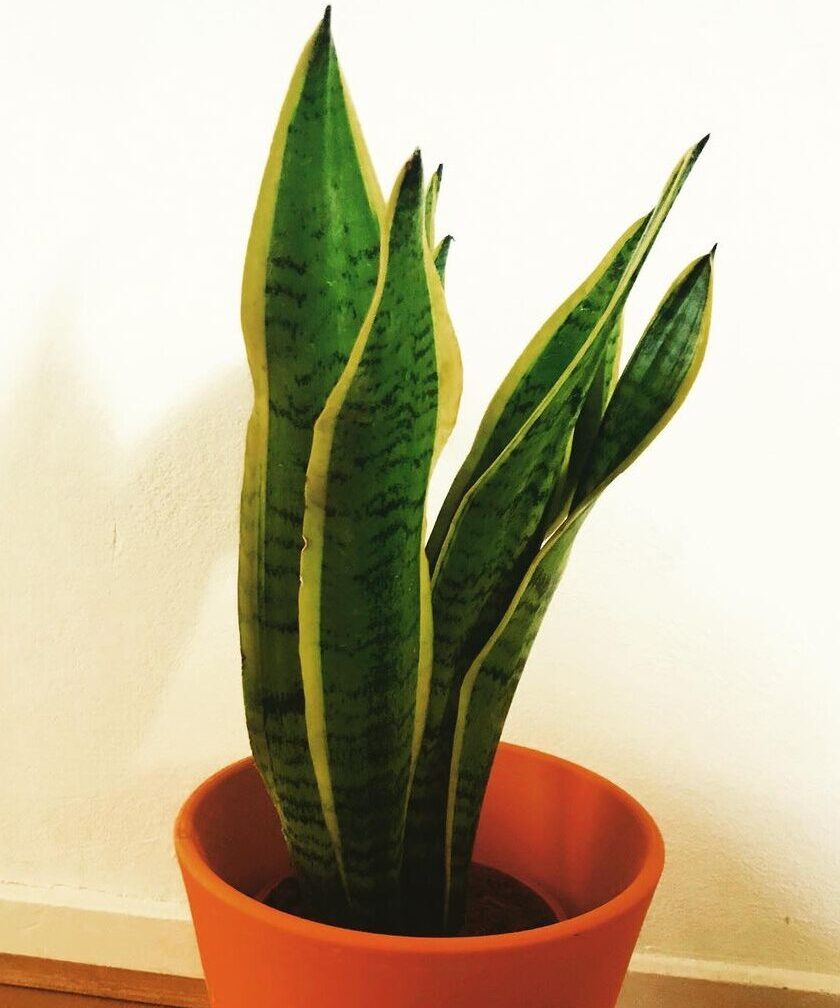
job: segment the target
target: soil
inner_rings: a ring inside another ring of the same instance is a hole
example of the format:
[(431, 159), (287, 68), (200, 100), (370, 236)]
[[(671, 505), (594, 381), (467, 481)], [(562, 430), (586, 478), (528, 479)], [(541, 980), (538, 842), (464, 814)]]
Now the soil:
[(474, 864), (470, 867), (469, 883), (465, 923), (460, 936), (476, 936), (498, 934), (529, 930), (555, 923), (562, 918), (540, 895), (512, 876), (491, 867)]
[[(490, 867), (474, 864), (470, 868), (468, 896), (465, 923), (459, 937), (482, 936), (528, 930), (552, 924), (567, 917), (557, 913), (544, 899), (526, 885), (506, 873)], [(263, 900), (268, 906), (301, 917), (307, 916), (297, 879), (291, 876), (277, 884)]]

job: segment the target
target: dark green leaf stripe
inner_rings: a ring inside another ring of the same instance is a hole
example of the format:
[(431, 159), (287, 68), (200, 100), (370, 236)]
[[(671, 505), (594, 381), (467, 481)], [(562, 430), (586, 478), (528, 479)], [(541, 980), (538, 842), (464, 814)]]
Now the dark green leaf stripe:
[(322, 801), (342, 865), (354, 927), (385, 932), (398, 926), (400, 902), (399, 882), (407, 796), (413, 751), (418, 681), (429, 679), (431, 614), (423, 525), (426, 493), (439, 422), (438, 317), (432, 290), (440, 288), (425, 235), (420, 154), (407, 163), (391, 197), (387, 244), (373, 305), (346, 368), (317, 421), (307, 476), (300, 596), (301, 659), (310, 745)]
[(378, 270), (382, 202), (340, 73), (326, 18), (304, 49), (282, 109), (262, 182), (247, 251), (242, 297), (242, 323), (254, 388), (254, 406), (248, 429), (241, 510), (239, 605), (245, 703), (251, 745), (264, 781), (278, 808), (295, 865), (314, 913), (323, 913), (342, 899), (340, 874), (324, 818), (308, 746), (298, 648), (298, 599), (304, 481), (314, 422), (345, 365), (370, 302)]
[(710, 324), (713, 254), (695, 260), (675, 281), (660, 305), (617, 384), (596, 437), (571, 517), (560, 520), (527, 570), (505, 614), (464, 677), (459, 696), (446, 812), (446, 862), (448, 921), (453, 927), (463, 911), (465, 876), (489, 770), (514, 691), (550, 599), (567, 562), (572, 545), (585, 518), (605, 487), (630, 465), (665, 426), (689, 391), (703, 358)]

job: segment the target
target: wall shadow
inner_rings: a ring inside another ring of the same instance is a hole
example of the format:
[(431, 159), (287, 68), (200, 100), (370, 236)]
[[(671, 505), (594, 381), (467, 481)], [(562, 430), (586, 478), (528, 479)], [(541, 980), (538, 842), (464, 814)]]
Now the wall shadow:
[[(49, 319), (54, 336), (40, 341), (12, 397), (0, 405), (0, 562), (4, 585), (0, 619), (3, 723), (0, 756), (6, 771), (0, 784), (0, 799), (9, 828), (0, 860), (0, 880), (35, 885), (60, 885), (149, 898), (181, 898), (169, 842), (173, 812), (189, 787), (208, 769), (208, 749), (233, 757), (246, 751), (244, 720), (240, 703), (235, 584), (238, 502), (250, 386), (245, 366), (227, 371), (126, 449), (118, 443), (105, 406), (74, 367), (70, 342)], [(169, 714), (167, 734), (156, 733), (155, 753), (142, 755), (150, 729), (191, 652), (193, 689), (175, 691), (180, 709)], [(211, 574), (225, 605), (200, 617)], [(193, 641), (200, 618), (207, 629), (208, 647)], [(208, 727), (215, 733), (208, 745), (190, 746)]]

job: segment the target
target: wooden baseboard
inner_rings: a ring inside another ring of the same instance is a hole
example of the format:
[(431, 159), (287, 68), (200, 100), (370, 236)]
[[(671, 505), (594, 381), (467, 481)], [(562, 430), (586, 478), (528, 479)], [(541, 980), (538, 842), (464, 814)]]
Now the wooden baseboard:
[[(159, 1008), (210, 1008), (203, 980), (146, 972), (66, 962), (0, 953), (0, 1008), (136, 1008), (139, 1004)], [(738, 984), (714, 980), (667, 976), (651, 973), (630, 973), (617, 1008), (840, 1008), (840, 995)]]

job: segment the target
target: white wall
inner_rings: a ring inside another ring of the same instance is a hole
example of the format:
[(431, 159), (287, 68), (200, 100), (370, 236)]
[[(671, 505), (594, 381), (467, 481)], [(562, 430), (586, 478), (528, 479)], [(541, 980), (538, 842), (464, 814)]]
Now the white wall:
[[(713, 137), (645, 269), (628, 313), (628, 333), (635, 334), (684, 263), (718, 241), (716, 301), (709, 357), (693, 395), (666, 435), (604, 498), (584, 531), (521, 686), (506, 735), (581, 761), (626, 785), (654, 811), (670, 845), (667, 871), (642, 942), (650, 954), (840, 975), (840, 736), (838, 732), (837, 319), (838, 6), (834, 0), (480, 2), (343, 0), (334, 15), (339, 51), (385, 188), (418, 141), (430, 165), (446, 161), (439, 221), (455, 234), (448, 291), (467, 366), (462, 425), (437, 475), (437, 500), (468, 444), (486, 400), (525, 340), (633, 218), (649, 207), (677, 155), (709, 129)], [(316, 2), (33, 2), (4, 8), (0, 43), (0, 544), (2, 700), (0, 878), (8, 907), (30, 907), (23, 931), (6, 921), (5, 948), (66, 955), (70, 917), (39, 911), (41, 904), (179, 918), (185, 912), (169, 839), (172, 816), (191, 784), (246, 750), (239, 696), (234, 580), (240, 458), (249, 391), (237, 319), (241, 261), (262, 161), (294, 59), (321, 11)], [(191, 952), (160, 946), (153, 966), (178, 969)], [(129, 939), (116, 961), (149, 965)]]

